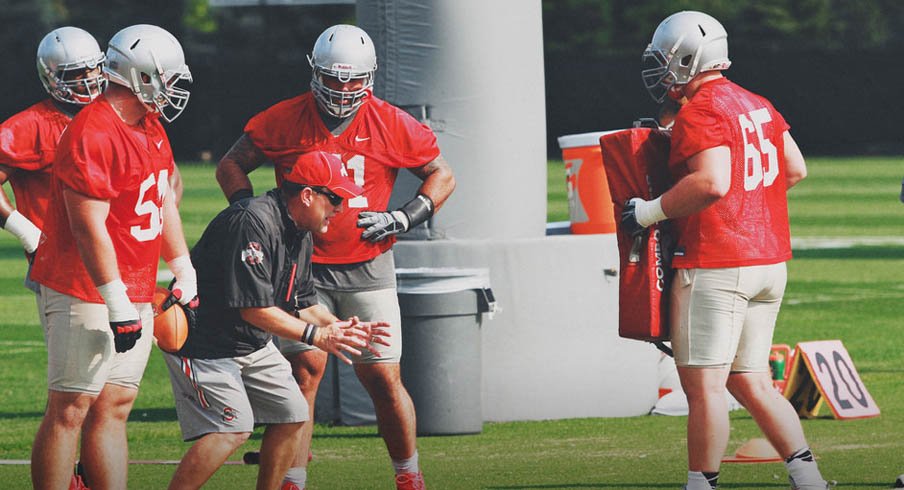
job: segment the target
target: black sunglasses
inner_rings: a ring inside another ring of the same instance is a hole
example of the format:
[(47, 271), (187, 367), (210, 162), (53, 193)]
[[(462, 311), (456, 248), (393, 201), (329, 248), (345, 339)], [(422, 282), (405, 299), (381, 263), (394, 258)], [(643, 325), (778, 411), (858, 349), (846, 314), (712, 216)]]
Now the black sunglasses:
[(313, 191), (326, 196), (331, 205), (338, 206), (342, 204), (344, 198), (328, 190), (327, 188), (319, 186), (309, 186)]

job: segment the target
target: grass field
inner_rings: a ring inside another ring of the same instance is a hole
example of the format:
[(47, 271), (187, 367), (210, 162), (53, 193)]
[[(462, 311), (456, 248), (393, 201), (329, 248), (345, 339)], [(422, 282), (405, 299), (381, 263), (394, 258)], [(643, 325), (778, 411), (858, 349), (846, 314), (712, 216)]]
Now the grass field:
[[(802, 422), (825, 476), (838, 481), (838, 488), (855, 489), (889, 488), (897, 475), (904, 472), (904, 362), (904, 314), (904, 246), (895, 241), (904, 236), (904, 207), (897, 199), (903, 166), (898, 159), (884, 158), (810, 159), (810, 177), (791, 192), (792, 233), (795, 237), (888, 238), (886, 245), (798, 250), (789, 266), (789, 284), (775, 340), (784, 343), (823, 339), (842, 339), (882, 414), (879, 418), (836, 422), (825, 408), (820, 417)], [(680, 488), (685, 479), (685, 417), (646, 417), (591, 419), (486, 424), (482, 435), (420, 438), (420, 459), (429, 486), (434, 489), (636, 489)], [(25, 264), (17, 244), (7, 232), (0, 237), (0, 460), (28, 460), (31, 445), (46, 398), (46, 357), (32, 294), (20, 286)], [(313, 489), (391, 489), (392, 474), (383, 445), (374, 427), (319, 427), (315, 427), (314, 458), (310, 468)], [(133, 460), (177, 460), (188, 447), (180, 439), (166, 370), (159, 353), (153, 352), (130, 423), (130, 455)], [(182, 168), (187, 187), (182, 210), (188, 242), (196, 241), (207, 222), (225, 203), (213, 179), (213, 167), (197, 165)], [(781, 464), (723, 465), (720, 489), (788, 488)], [(175, 467), (163, 465), (131, 465), (130, 489), (164, 489)], [(216, 489), (245, 489), (253, 487), (257, 466), (233, 465), (222, 467), (207, 487)], [(562, 162), (549, 163), (549, 221), (567, 220)], [(730, 451), (758, 433), (752, 419), (743, 411), (733, 412)], [(27, 465), (0, 465), (0, 488), (29, 488)], [(266, 189), (273, 173), (260, 171), (253, 174), (258, 192)], [(259, 432), (236, 456), (260, 445)]]

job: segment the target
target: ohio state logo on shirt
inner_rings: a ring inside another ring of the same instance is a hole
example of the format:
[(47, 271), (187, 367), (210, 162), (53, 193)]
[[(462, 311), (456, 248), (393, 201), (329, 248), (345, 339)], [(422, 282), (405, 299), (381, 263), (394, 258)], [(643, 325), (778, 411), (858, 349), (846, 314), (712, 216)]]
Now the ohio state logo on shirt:
[(231, 407), (227, 406), (223, 408), (222, 417), (222, 421), (228, 423), (234, 421), (236, 417), (235, 410)]
[(245, 249), (242, 251), (241, 256), (242, 261), (251, 266), (258, 265), (263, 263), (264, 256), (261, 245), (257, 242), (249, 242)]

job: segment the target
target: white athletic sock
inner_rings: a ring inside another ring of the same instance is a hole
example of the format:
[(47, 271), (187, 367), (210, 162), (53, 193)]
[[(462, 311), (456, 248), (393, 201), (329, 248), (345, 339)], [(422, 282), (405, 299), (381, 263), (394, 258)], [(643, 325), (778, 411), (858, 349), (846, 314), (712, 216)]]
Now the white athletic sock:
[(826, 488), (826, 482), (821, 475), (817, 465), (809, 447), (805, 447), (792, 454), (784, 463), (789, 475), (793, 489), (819, 489), (821, 490)]
[(300, 488), (304, 488), (306, 484), (306, 467), (294, 467), (289, 469), (286, 475), (283, 480), (283, 482), (290, 482), (296, 484)]
[(418, 453), (416, 450), (412, 457), (408, 458), (409, 459), (397, 460), (393, 459), (392, 462), (396, 475), (407, 473), (419, 473), (418, 458)]
[(688, 477), (687, 484), (685, 487), (686, 490), (712, 490), (713, 488), (710, 483), (706, 476), (702, 472), (696, 471), (688, 471)]

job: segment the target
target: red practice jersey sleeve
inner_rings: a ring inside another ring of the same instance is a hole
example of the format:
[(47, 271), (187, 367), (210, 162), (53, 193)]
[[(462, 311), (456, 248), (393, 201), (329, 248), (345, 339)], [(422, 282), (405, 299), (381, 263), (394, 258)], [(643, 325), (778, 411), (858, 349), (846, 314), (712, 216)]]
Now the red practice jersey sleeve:
[(83, 109), (74, 119), (61, 139), (54, 167), (51, 202), (44, 231), (43, 244), (39, 247), (32, 273), (34, 280), (50, 288), (90, 302), (102, 302), (79, 254), (62, 197), (63, 190), (68, 189), (92, 198), (109, 201), (110, 209), (106, 222), (106, 228), (112, 240), (121, 277), (133, 302), (150, 302), (154, 291), (161, 244), (163, 201), (169, 193), (168, 177), (173, 171), (173, 157), (167, 136), (157, 117), (147, 116), (135, 126), (125, 125), (105, 99), (101, 98)]
[(673, 130), (669, 164), (676, 181), (688, 174), (687, 159), (704, 150), (722, 146), (729, 147), (731, 155), (731, 184), (727, 195), (697, 214), (675, 220), (679, 234), (673, 265), (677, 268), (719, 268), (770, 264), (789, 260), (791, 254), (786, 192), (784, 149), (784, 134), (790, 127), (769, 101), (723, 78), (706, 83), (678, 113)]
[(362, 211), (385, 211), (399, 168), (418, 167), (427, 164), (440, 155), (435, 136), (431, 130), (408, 114), (386, 102), (372, 96), (362, 105), (351, 124), (338, 136), (333, 136), (321, 121), (313, 95), (309, 92), (302, 95), (279, 103), (252, 118), (245, 127), (245, 132), (255, 144), (275, 165), (277, 183), (282, 182), (282, 175), (290, 170), (295, 158), (302, 153), (318, 150), (334, 154), (341, 158), (354, 182), (365, 189), (363, 195), (346, 201), (342, 211), (331, 219), (328, 232), (315, 235), (313, 261), (317, 263), (356, 263), (372, 259), (391, 247), (396, 238), (392, 237), (375, 244), (361, 239), (362, 229), (356, 227), (357, 216)]
[(51, 171), (59, 139), (71, 118), (60, 110), (49, 99), (32, 106), (8, 119), (0, 125), (0, 164), (16, 170), (8, 179), (15, 197), (17, 210), (42, 230), (50, 193)]

